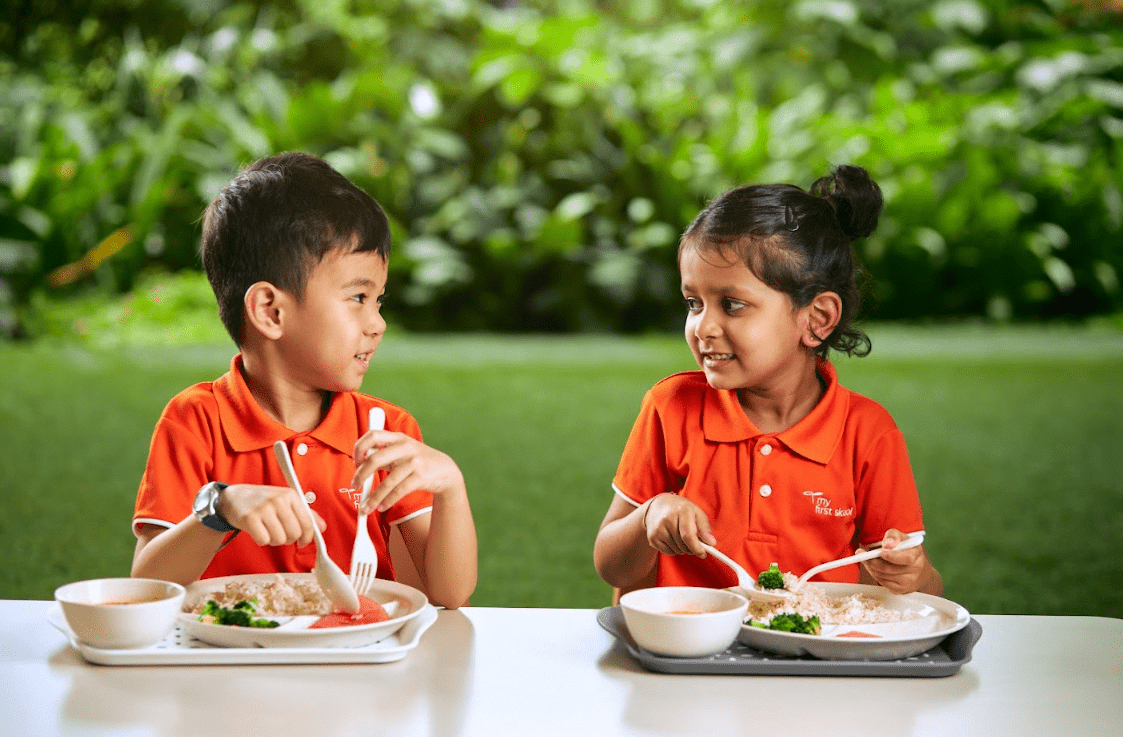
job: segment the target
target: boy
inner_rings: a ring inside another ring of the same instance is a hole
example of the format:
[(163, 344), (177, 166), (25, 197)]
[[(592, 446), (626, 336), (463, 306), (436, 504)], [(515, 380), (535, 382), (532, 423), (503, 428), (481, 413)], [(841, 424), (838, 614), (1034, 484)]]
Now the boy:
[[(387, 546), (391, 525), (397, 525), (431, 603), (453, 609), (466, 604), (477, 580), (477, 552), (475, 532), (463, 476), (450, 457), (422, 443), (418, 425), (407, 411), (357, 391), (387, 325), (379, 313), (386, 283), (391, 238), (387, 219), (377, 202), (317, 157), (288, 152), (253, 163), (226, 186), (205, 211), (201, 254), (225, 327), (239, 348), (226, 375), (184, 390), (170, 402), (157, 423), (132, 522), (137, 541), (131, 575), (189, 583), (199, 578), (250, 573), (311, 571), (315, 560), (312, 524), (273, 457), (272, 442), (284, 439), (334, 561), (348, 571), (363, 479), (376, 473), (368, 507), (368, 526), (379, 556), (378, 576), (395, 577)], [(385, 430), (368, 432), (366, 419), (372, 406), (385, 408)]]

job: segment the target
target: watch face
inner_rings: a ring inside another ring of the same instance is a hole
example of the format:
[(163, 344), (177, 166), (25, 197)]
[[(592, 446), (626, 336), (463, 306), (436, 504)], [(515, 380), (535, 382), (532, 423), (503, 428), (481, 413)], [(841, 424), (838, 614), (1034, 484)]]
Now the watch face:
[(210, 482), (199, 490), (193, 505), (195, 515), (203, 525), (219, 531), (226, 532), (236, 529), (218, 514), (216, 507), (219, 494), (227, 486), (218, 482)]
[(217, 494), (217, 490), (213, 482), (201, 488), (196, 497), (193, 506), (193, 510), (197, 515), (214, 514), (214, 510)]

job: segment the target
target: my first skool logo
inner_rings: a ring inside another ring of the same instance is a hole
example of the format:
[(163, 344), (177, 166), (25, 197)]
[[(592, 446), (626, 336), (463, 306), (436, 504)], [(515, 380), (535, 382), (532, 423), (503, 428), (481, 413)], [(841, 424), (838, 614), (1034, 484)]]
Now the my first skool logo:
[(346, 488), (339, 488), (339, 493), (349, 497), (353, 503), (356, 509), (358, 509), (360, 500), (362, 496), (362, 491)]
[(802, 495), (812, 498), (815, 505), (814, 509), (816, 514), (825, 516), (844, 517), (852, 516), (854, 512), (854, 507), (844, 508), (832, 508), (830, 499), (826, 498), (822, 492), (807, 490)]

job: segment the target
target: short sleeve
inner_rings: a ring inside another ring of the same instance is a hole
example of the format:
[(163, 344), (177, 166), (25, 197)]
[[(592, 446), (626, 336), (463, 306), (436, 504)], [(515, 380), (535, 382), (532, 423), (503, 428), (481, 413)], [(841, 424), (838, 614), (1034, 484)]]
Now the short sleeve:
[(867, 545), (881, 540), (889, 529), (895, 528), (906, 534), (923, 530), (923, 518), (921, 505), (903, 434), (895, 427), (877, 437), (861, 460), (856, 487), (856, 494), (860, 515), (856, 523), (860, 532), (859, 544)]
[(664, 420), (653, 392), (649, 391), (644, 395), (639, 413), (627, 440), (613, 482), (615, 490), (634, 503), (640, 505), (661, 493), (679, 490), (680, 482), (670, 470), (667, 460), (667, 445), (664, 433)]
[(157, 423), (152, 436), (148, 458), (136, 499), (132, 526), (135, 534), (143, 523), (172, 527), (191, 514), (193, 501), (198, 489), (211, 480), (214, 463), (212, 448), (213, 442), (213, 428), (197, 415), (185, 410), (184, 404), (174, 399), (165, 409)]

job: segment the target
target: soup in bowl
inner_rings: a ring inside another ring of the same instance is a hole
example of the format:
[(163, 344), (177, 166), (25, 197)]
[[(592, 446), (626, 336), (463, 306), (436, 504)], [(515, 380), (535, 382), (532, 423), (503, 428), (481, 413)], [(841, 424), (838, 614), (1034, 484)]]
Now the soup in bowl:
[(748, 606), (748, 601), (740, 595), (724, 589), (667, 586), (637, 590), (622, 595), (620, 605), (628, 630), (639, 647), (656, 654), (674, 657), (701, 657), (722, 651), (733, 643), (740, 631)]
[(69, 628), (80, 642), (91, 647), (101, 649), (131, 649), (147, 647), (155, 644), (167, 636), (174, 626), (185, 595), (184, 587), (175, 583), (151, 579), (131, 578), (105, 578), (68, 583), (56, 589), (55, 596)]

